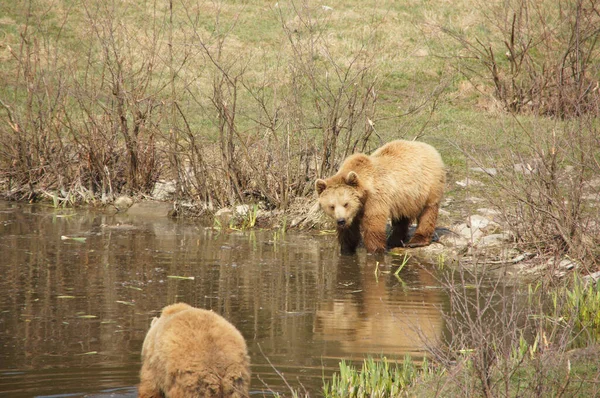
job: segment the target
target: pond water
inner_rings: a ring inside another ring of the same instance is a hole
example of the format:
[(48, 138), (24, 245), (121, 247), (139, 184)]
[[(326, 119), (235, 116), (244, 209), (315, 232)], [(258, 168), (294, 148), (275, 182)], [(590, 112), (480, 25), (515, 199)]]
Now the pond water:
[(58, 210), (45, 206), (0, 202), (0, 395), (14, 397), (135, 397), (140, 365), (140, 349), (151, 320), (166, 305), (182, 301), (201, 308), (211, 309), (224, 316), (239, 329), (247, 341), (252, 363), (252, 396), (260, 396), (275, 391), (289, 395), (287, 384), (316, 396), (320, 395), (324, 379), (330, 378), (342, 358), (360, 361), (368, 356), (402, 359), (407, 352), (417, 359), (423, 355), (427, 341), (430, 345), (445, 334), (440, 309), (447, 307), (447, 299), (427, 266), (416, 266), (412, 261), (395, 276), (402, 259), (390, 256), (368, 256), (363, 250), (354, 256), (340, 256), (334, 236), (276, 231), (220, 231), (205, 227), (196, 221), (131, 216), (88, 210)]

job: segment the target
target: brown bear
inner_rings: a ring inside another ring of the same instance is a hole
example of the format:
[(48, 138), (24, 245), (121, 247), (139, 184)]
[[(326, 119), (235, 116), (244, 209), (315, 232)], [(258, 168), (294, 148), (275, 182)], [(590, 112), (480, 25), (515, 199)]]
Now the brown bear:
[(164, 307), (159, 318), (154, 318), (144, 341), (142, 351), (142, 366), (140, 374), (139, 398), (230, 397), (249, 397), (250, 365), (245, 339), (236, 328), (221, 316), (211, 311), (195, 308), (184, 303), (178, 303)]
[[(364, 244), (368, 252), (379, 252), (394, 247), (417, 247), (429, 245), (433, 236), (445, 184), (445, 168), (440, 155), (432, 146), (421, 142), (400, 140), (395, 140), (377, 149), (372, 155), (356, 154), (349, 156), (335, 175), (327, 179), (318, 179), (315, 184), (322, 210), (336, 221), (338, 238), (342, 254), (353, 254), (360, 242), (362, 232)], [(408, 243), (405, 243), (410, 223), (415, 219), (418, 225), (414, 234)], [(386, 226), (389, 218), (392, 223), (392, 234), (386, 243)]]

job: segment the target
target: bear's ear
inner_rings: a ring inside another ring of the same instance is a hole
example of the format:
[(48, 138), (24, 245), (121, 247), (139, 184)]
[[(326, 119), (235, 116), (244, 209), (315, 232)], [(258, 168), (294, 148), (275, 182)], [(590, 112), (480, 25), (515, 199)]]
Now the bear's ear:
[(358, 176), (356, 172), (352, 171), (351, 172), (350, 171), (345, 179), (346, 184), (349, 185), (353, 186), (357, 186), (359, 181), (358, 180)]
[(319, 196), (327, 187), (327, 184), (325, 180), (321, 179), (317, 179), (315, 183), (315, 188)]

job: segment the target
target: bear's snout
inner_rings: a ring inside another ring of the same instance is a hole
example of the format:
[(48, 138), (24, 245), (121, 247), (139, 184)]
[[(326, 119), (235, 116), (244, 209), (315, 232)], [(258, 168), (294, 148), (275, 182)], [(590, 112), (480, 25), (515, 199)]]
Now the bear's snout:
[(337, 220), (337, 223), (338, 227), (344, 227), (346, 224), (346, 220), (343, 218), (341, 218)]

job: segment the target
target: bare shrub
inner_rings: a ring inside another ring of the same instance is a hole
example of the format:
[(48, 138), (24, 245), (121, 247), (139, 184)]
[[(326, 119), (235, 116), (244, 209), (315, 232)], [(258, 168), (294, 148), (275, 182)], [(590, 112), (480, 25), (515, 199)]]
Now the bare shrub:
[(598, 177), (600, 166), (597, 157), (597, 149), (600, 145), (598, 128), (593, 118), (582, 117), (548, 127), (541, 123), (534, 123), (531, 128), (519, 123), (521, 135), (515, 142), (493, 153), (469, 153), (470, 158), (479, 166), (489, 167), (491, 161), (497, 169), (497, 174), (488, 180), (493, 189), (486, 189), (487, 200), (498, 210), (504, 222), (513, 233), (517, 243), (558, 260), (567, 254), (591, 269), (597, 266), (600, 229), (599, 221), (600, 181)]
[(528, 314), (517, 289), (508, 285), (506, 278), (490, 276), (490, 270), (483, 264), (476, 264), (471, 271), (460, 265), (454, 270), (449, 271), (442, 283), (449, 296), (449, 311), (445, 314), (448, 333), (446, 348), (432, 350), (437, 361), (449, 367), (455, 363), (472, 371), (474, 378), (456, 380), (465, 396), (479, 395), (487, 397), (496, 396), (498, 391), (504, 389), (504, 393), (508, 393), (510, 377), (522, 362), (525, 356), (512, 357), (524, 335)]
[[(448, 332), (442, 344), (430, 347), (434, 360), (445, 368), (443, 382), (436, 385), (436, 394), (442, 396), (451, 395), (493, 397), (500, 396), (569, 396), (578, 391), (597, 392), (597, 386), (588, 380), (579, 380), (571, 374), (570, 351), (579, 334), (576, 326), (578, 315), (572, 306), (571, 291), (565, 286), (552, 286), (543, 281), (527, 286), (511, 285), (507, 272), (492, 269), (482, 261), (468, 268), (461, 264), (446, 272), (440, 283), (449, 295), (449, 308), (443, 312)], [(586, 376), (597, 377), (597, 369), (591, 368), (583, 372)], [(567, 313), (572, 316), (568, 318), (562, 317)]]
[(584, 114), (597, 114), (600, 110), (600, 94), (598, 77), (600, 70), (600, 49), (598, 41), (600, 30), (600, 15), (597, 2), (593, 0), (579, 0), (572, 2), (559, 2), (544, 0), (518, 0), (505, 2), (481, 4), (488, 27), (492, 29), (490, 41), (449, 29), (444, 30), (461, 43), (466, 51), (465, 68), (461, 69), (469, 79), (482, 79), (493, 85), (495, 96), (506, 110), (513, 112), (532, 111), (537, 114), (557, 116), (561, 118), (575, 117)]
[(7, 144), (0, 160), (5, 196), (17, 198), (60, 195), (66, 201), (108, 199), (122, 193), (148, 195), (159, 178), (175, 183), (175, 199), (212, 208), (259, 200), (271, 207), (287, 209), (295, 198), (311, 193), (315, 178), (332, 174), (346, 156), (357, 151), (366, 152), (382, 144), (374, 127), (377, 120), (378, 60), (381, 44), (378, 18), (374, 18), (362, 36), (348, 40), (332, 33), (328, 8), (304, 0), (278, 3), (264, 15), (277, 48), (247, 47), (238, 35), (245, 35), (243, 5), (219, 1), (173, 0), (166, 2), (134, 2), (102, 1), (63, 3), (52, 13), (33, 0), (18, 4), (29, 17), (21, 32), (10, 39), (21, 47), (12, 51), (12, 67), (0, 69), (14, 74), (3, 79), (13, 82), (0, 92), (0, 139)]
[(77, 16), (86, 19), (88, 31), (85, 40), (74, 39), (67, 28), (75, 12), (73, 7), (66, 7), (58, 21), (49, 16), (50, 12), (30, 1), (25, 4), (28, 15), (21, 33), (19, 50), (12, 50), (14, 70), (13, 83), (5, 93), (9, 97), (1, 101), (6, 112), (0, 132), (6, 143), (6, 156), (2, 167), (9, 179), (8, 196), (15, 198), (34, 198), (41, 195), (62, 195), (65, 200), (89, 200), (101, 195), (112, 194), (113, 187), (117, 192), (144, 193), (151, 189), (158, 175), (158, 166), (156, 148), (156, 127), (160, 120), (160, 107), (152, 84), (153, 68), (156, 59), (156, 47), (150, 45), (143, 51), (134, 50), (134, 32), (129, 31), (119, 16), (122, 11), (113, 3), (83, 3), (83, 15)]
[[(197, 134), (187, 122), (180, 162), (194, 165), (194, 176), (203, 176), (204, 182), (192, 177), (189, 191), (206, 192), (203, 196), (220, 205), (259, 199), (274, 207), (286, 208), (294, 197), (305, 195), (312, 190), (313, 181), (317, 176), (330, 173), (345, 156), (356, 150), (365, 150), (373, 133), (372, 121), (375, 110), (375, 77), (374, 52), (368, 50), (369, 37), (355, 49), (349, 59), (336, 59), (326, 37), (326, 17), (321, 8), (292, 2), (289, 9), (279, 5), (273, 12), (279, 21), (286, 44), (274, 58), (252, 54), (249, 58), (240, 57), (232, 35), (237, 21), (225, 25), (218, 22), (219, 4), (214, 32), (205, 32), (200, 25), (198, 11), (186, 7), (187, 19), (196, 44), (206, 61), (203, 68), (204, 76), (194, 78), (210, 86), (210, 96), (200, 96), (195, 85), (185, 85), (189, 96), (214, 128), (214, 135)], [(257, 61), (260, 72), (249, 66), (249, 61)], [(292, 20), (300, 25), (295, 28), (290, 26)], [(206, 182), (211, 182), (209, 195)], [(303, 33), (299, 36), (296, 29), (301, 29)]]

